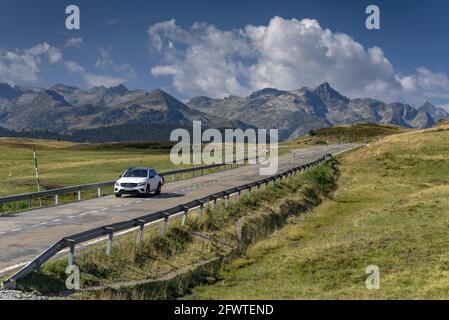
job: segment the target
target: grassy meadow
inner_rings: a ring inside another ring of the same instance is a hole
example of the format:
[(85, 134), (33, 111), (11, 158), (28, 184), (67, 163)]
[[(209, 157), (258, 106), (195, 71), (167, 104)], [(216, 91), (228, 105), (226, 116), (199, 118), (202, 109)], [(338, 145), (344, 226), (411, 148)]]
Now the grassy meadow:
[(353, 143), (359, 143), (364, 144), (369, 143), (390, 135), (403, 133), (412, 131), (413, 130), (397, 126), (389, 125), (384, 125), (369, 123), (362, 123), (360, 124), (342, 126), (337, 126), (329, 128), (324, 128), (310, 132), (310, 134), (306, 136), (287, 141), (281, 144), (281, 146), (295, 148), (300, 148), (330, 144)]
[(164, 145), (160, 146), (153, 144), (109, 144), (87, 145), (65, 142), (8, 138), (0, 138), (0, 196), (11, 195), (36, 191), (35, 172), (32, 150), (35, 146), (39, 162), (41, 186), (45, 189), (49, 189), (67, 186), (104, 181), (114, 180), (126, 169), (133, 166), (152, 166), (158, 170), (166, 170), (174, 167), (169, 160), (169, 149)]
[[(341, 174), (338, 191), (312, 212), (293, 221), (281, 230), (250, 248), (245, 256), (235, 260), (222, 270), (221, 279), (215, 284), (197, 287), (188, 298), (198, 299), (449, 299), (449, 143), (449, 125), (440, 124), (437, 128), (389, 136), (366, 147), (341, 156)], [(380, 290), (367, 290), (365, 283), (367, 278), (366, 267), (376, 265), (380, 270)]]

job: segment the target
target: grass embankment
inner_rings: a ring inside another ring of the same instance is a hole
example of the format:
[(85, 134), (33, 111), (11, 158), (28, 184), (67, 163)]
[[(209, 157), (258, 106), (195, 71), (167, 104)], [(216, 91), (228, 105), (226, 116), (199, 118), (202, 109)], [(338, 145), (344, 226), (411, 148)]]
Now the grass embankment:
[(411, 129), (390, 125), (383, 125), (371, 123), (365, 123), (363, 124), (358, 124), (343, 126), (337, 126), (329, 128), (324, 128), (311, 132), (311, 134), (307, 136), (298, 138), (284, 143), (281, 145), (300, 148), (317, 145), (348, 143), (363, 143), (361, 144), (369, 143), (390, 135), (403, 133), (411, 131)]
[[(131, 234), (115, 239), (112, 255), (108, 257), (104, 254), (105, 244), (92, 246), (76, 254), (75, 263), (81, 270), (81, 287), (85, 288), (119, 283), (163, 278), (187, 267), (206, 261), (217, 259), (212, 266), (205, 267), (191, 272), (186, 276), (179, 275), (170, 281), (158, 281), (141, 285), (123, 284), (120, 289), (105, 289), (79, 293), (72, 297), (81, 299), (90, 298), (162, 299), (176, 297), (187, 293), (189, 288), (200, 283), (215, 281), (222, 259), (230, 259), (243, 253), (249, 245), (266, 236), (320, 203), (322, 197), (328, 194), (335, 187), (338, 171), (333, 164), (327, 164), (299, 175), (288, 181), (280, 182), (252, 193), (243, 195), (241, 201), (226, 208), (223, 203), (214, 208), (208, 208), (203, 216), (191, 214), (185, 226), (181, 226), (177, 221), (172, 221), (166, 236), (159, 236), (159, 226), (150, 227), (146, 230), (140, 246), (136, 246), (136, 233)], [(63, 258), (47, 262), (39, 272), (34, 272), (20, 282), (18, 287), (28, 290), (37, 290), (45, 294), (64, 291), (65, 285), (67, 260)]]
[[(449, 125), (442, 125), (435, 129), (390, 136), (363, 149), (352, 152), (343, 156), (338, 191), (333, 199), (328, 199), (319, 207), (297, 224), (291, 224), (268, 239), (258, 243), (248, 251), (246, 256), (232, 262), (222, 274), (222, 281), (214, 285), (198, 287), (189, 298), (202, 299), (447, 299), (449, 295), (449, 143)], [(367, 290), (365, 284), (368, 275), (364, 272), (370, 264), (380, 267), (381, 290)]]

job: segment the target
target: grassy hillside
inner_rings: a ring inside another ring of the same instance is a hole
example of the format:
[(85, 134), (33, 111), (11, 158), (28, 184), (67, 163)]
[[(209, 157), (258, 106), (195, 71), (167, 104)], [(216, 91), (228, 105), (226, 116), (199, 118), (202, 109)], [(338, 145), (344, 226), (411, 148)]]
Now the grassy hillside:
[(143, 165), (152, 166), (160, 170), (166, 170), (173, 167), (169, 159), (169, 150), (165, 144), (160, 146), (156, 144), (107, 144), (89, 145), (47, 140), (36, 140), (16, 138), (0, 138), (0, 196), (36, 191), (34, 163), (32, 153), (33, 147), (36, 147), (40, 167), (41, 183), (44, 188), (50, 188), (94, 182), (113, 180), (128, 167)]
[[(196, 288), (189, 298), (236, 299), (392, 299), (447, 299), (449, 287), (449, 200), (449, 125), (443, 125), (433, 129), (390, 136), (365, 148), (347, 154), (342, 157), (340, 187), (332, 199), (327, 199), (321, 206), (302, 218), (294, 220), (286, 227), (271, 237), (257, 244), (249, 250), (246, 256), (231, 263), (222, 273), (222, 279), (216, 284)], [(368, 276), (365, 271), (369, 265), (378, 265), (381, 276), (381, 290), (366, 290), (365, 283)]]
[(369, 123), (365, 123), (363, 124), (359, 124), (343, 126), (339, 126), (328, 128), (324, 128), (310, 132), (310, 136), (301, 137), (284, 143), (283, 145), (288, 146), (297, 147), (299, 148), (314, 145), (320, 145), (328, 143), (332, 144), (339, 143), (369, 143), (389, 135), (397, 134), (411, 131), (413, 130), (397, 126), (389, 125), (384, 125)]

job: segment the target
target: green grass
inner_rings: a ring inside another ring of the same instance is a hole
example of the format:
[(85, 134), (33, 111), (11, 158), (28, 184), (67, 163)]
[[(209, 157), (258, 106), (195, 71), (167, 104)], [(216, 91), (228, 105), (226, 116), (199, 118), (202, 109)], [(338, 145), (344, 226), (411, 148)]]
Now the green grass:
[[(188, 298), (197, 299), (447, 299), (449, 290), (449, 200), (449, 126), (442, 125), (435, 129), (390, 136), (363, 149), (342, 156), (341, 175), (338, 190), (332, 199), (328, 199), (312, 213), (298, 219), (267, 239), (250, 248), (246, 255), (227, 265), (222, 272), (222, 279), (217, 284), (197, 287)], [(367, 290), (365, 284), (366, 278), (365, 269), (370, 265), (378, 265), (381, 276), (381, 290)]]
[(363, 124), (358, 124), (343, 126), (337, 126), (329, 128), (324, 128), (314, 131), (312, 135), (298, 138), (282, 143), (282, 145), (297, 148), (301, 148), (311, 146), (315, 146), (328, 144), (353, 143), (369, 143), (386, 136), (408, 132), (413, 130), (397, 126), (389, 125), (383, 125), (371, 123), (361, 123)]
[(39, 140), (17, 139), (0, 138), (0, 196), (16, 194), (36, 191), (35, 174), (32, 151), (35, 145), (39, 162), (41, 183), (44, 189), (104, 181), (114, 180), (126, 169), (133, 166), (152, 166), (159, 170), (166, 170), (174, 167), (169, 160), (169, 151), (165, 149), (141, 148), (132, 145), (119, 148), (108, 148), (103, 145), (78, 145), (73, 143)]

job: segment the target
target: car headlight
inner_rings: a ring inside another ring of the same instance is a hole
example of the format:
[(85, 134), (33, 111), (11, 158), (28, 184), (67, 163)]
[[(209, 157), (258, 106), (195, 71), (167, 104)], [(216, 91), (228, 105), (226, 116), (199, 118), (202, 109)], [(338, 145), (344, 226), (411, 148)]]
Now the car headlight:
[(120, 185), (117, 181), (115, 184), (116, 187), (120, 187)]

